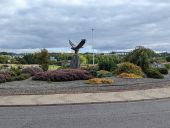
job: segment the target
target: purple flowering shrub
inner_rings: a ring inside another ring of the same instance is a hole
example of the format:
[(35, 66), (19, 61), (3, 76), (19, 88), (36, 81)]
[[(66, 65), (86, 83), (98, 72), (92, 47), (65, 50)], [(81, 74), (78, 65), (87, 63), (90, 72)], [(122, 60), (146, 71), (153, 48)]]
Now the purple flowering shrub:
[(1, 72), (0, 73), (0, 83), (2, 83), (8, 81), (9, 81), (9, 80), (11, 76), (12, 75), (7, 73)]
[(10, 70), (1, 70), (0, 73), (0, 83), (9, 82), (14, 81), (18, 81), (25, 80), (29, 78), (30, 78), (31, 75), (28, 73), (20, 73), (22, 72), (18, 69), (12, 69)]
[(9, 76), (15, 76), (16, 75), (13, 71), (7, 70), (5, 71), (0, 71), (0, 75), (1, 74), (11, 77)]
[(43, 72), (42, 68), (38, 67), (27, 67), (23, 69), (22, 68), (22, 73), (27, 74), (31, 74), (29, 75), (34, 76), (36, 73)]
[(50, 81), (66, 81), (81, 80), (87, 80), (91, 78), (92, 78), (92, 77), (88, 71), (79, 69), (60, 69), (62, 70), (57, 70), (42, 72), (36, 74), (31, 78), (34, 80)]

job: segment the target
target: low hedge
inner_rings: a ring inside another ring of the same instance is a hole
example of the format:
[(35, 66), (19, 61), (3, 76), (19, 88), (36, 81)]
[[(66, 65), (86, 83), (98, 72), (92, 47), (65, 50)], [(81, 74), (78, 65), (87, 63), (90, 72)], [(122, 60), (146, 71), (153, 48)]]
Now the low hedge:
[(88, 71), (79, 69), (60, 69), (62, 70), (57, 70), (42, 72), (38, 73), (31, 78), (34, 80), (50, 81), (58, 82), (56, 81), (66, 81), (81, 80), (87, 80), (91, 78), (92, 78), (92, 77)]

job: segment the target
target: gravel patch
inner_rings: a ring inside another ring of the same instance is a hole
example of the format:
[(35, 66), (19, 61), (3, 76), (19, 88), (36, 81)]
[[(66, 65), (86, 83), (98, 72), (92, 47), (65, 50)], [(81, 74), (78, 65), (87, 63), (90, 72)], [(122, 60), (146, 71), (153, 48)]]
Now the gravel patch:
[(93, 85), (85, 84), (85, 80), (62, 82), (54, 82), (38, 81), (34, 81), (30, 79), (32, 78), (22, 81), (18, 81), (2, 83), (0, 85), (0, 95), (25, 95), (30, 94), (30, 95), (34, 94), (35, 95), (42, 94), (46, 94), (65, 93), (82, 93), (91, 92), (95, 93), (98, 92), (117, 91), (133, 90), (142, 89), (147, 89), (161, 87), (166, 87), (170, 86), (170, 74), (165, 76), (165, 79), (153, 79), (149, 78), (135, 79), (126, 79), (114, 77), (110, 77), (114, 80), (114, 84), (112, 85)]

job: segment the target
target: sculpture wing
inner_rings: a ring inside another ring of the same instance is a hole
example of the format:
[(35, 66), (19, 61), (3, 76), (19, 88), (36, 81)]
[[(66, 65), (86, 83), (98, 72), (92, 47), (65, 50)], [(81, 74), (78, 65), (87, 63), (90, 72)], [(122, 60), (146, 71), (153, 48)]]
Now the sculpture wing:
[(82, 41), (75, 47), (78, 49), (82, 48), (83, 44), (84, 45), (86, 41), (85, 39), (80, 40)]
[(70, 43), (71, 47), (75, 47), (75, 46), (69, 39), (69, 45)]

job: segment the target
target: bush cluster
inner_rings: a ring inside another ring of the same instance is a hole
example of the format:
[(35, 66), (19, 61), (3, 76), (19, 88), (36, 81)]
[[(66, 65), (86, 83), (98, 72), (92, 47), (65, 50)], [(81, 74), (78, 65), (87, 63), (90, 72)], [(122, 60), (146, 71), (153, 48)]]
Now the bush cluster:
[(92, 77), (88, 71), (79, 69), (60, 69), (62, 70), (57, 70), (42, 72), (36, 74), (31, 78), (34, 80), (50, 81), (66, 81), (81, 80), (87, 80), (91, 78)]
[(137, 75), (142, 76), (144, 75), (141, 68), (138, 66), (132, 63), (128, 62), (124, 62), (119, 64), (117, 69), (116, 72), (118, 75), (122, 73), (132, 73)]
[(162, 79), (165, 77), (159, 72), (160, 71), (156, 68), (149, 68), (145, 70), (145, 75), (146, 73), (147, 77), (151, 78)]
[(42, 68), (38, 67), (27, 67), (23, 69), (22, 68), (22, 73), (27, 74), (31, 74), (29, 75), (34, 76), (36, 73), (43, 72)]

